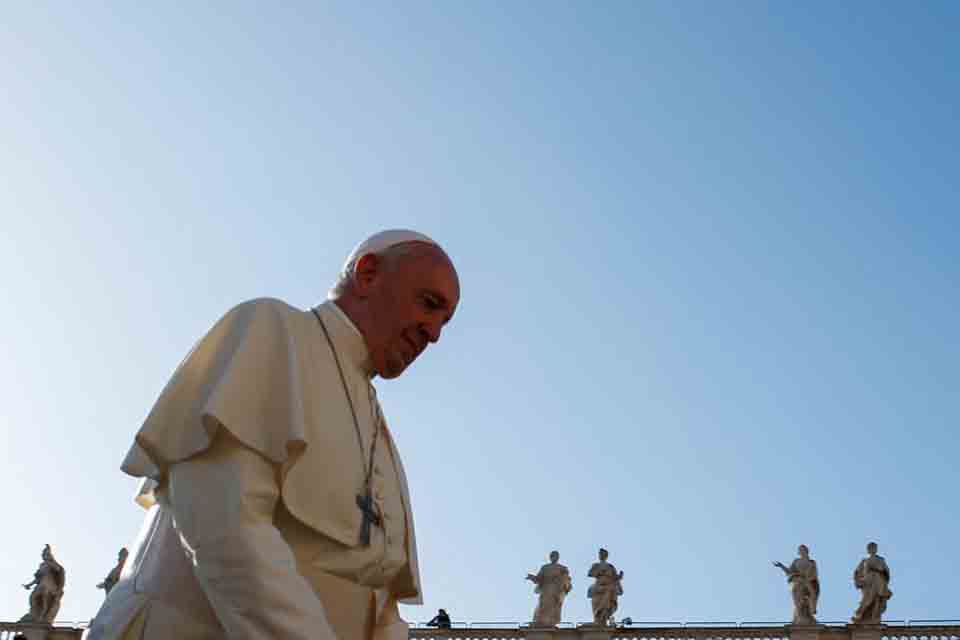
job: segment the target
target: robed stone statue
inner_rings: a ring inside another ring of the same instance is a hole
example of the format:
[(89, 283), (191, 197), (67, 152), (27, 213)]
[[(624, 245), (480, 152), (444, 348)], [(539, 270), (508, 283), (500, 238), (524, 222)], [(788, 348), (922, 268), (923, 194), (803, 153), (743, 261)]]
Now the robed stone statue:
[(604, 626), (609, 626), (613, 624), (614, 615), (618, 607), (618, 597), (623, 594), (622, 586), (623, 572), (618, 572), (613, 564), (607, 562), (608, 553), (606, 549), (600, 548), (599, 553), (599, 562), (593, 563), (587, 575), (595, 579), (594, 584), (589, 587), (587, 596), (590, 598), (595, 625)]
[(790, 585), (794, 606), (792, 624), (799, 625), (811, 625), (816, 624), (817, 605), (820, 592), (817, 564), (809, 555), (809, 548), (805, 545), (801, 544), (798, 549), (799, 556), (788, 567), (779, 562), (774, 562), (774, 565), (783, 570)]
[(550, 553), (550, 563), (544, 564), (536, 575), (529, 574), (525, 577), (536, 584), (535, 593), (539, 594), (539, 601), (533, 615), (533, 626), (557, 626), (561, 620), (562, 606), (565, 598), (572, 588), (572, 582), (568, 567), (559, 564), (559, 554), (556, 550)]
[(52, 624), (59, 610), (65, 584), (65, 570), (55, 559), (48, 543), (42, 551), (42, 561), (35, 573), (33, 581), (22, 586), (28, 590), (32, 589), (29, 601), (30, 605), (30, 611), (20, 619), (20, 623)]
[(128, 550), (122, 547), (118, 554), (118, 562), (101, 583), (97, 584), (96, 588), (105, 590), (105, 594), (109, 594), (112, 589), (119, 580), (128, 556)]
[(877, 554), (878, 547), (874, 541), (867, 545), (868, 557), (864, 558), (858, 565), (853, 575), (855, 585), (861, 592), (861, 601), (851, 620), (856, 624), (880, 624), (882, 615), (886, 609), (887, 602), (893, 595), (889, 589), (890, 571), (885, 559)]

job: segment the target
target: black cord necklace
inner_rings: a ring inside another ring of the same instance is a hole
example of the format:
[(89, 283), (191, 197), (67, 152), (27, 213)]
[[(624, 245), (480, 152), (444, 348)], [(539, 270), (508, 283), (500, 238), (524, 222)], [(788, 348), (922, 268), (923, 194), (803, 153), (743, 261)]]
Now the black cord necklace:
[(373, 499), (371, 488), (371, 481), (376, 447), (380, 430), (380, 416), (379, 411), (375, 409), (369, 383), (367, 387), (368, 397), (375, 427), (371, 447), (369, 464), (364, 459), (362, 437), (357, 415), (337, 350), (326, 326), (316, 308), (310, 309), (318, 321), (333, 355), (341, 381), (342, 387), (350, 409), (357, 437), (361, 460), (365, 475), (363, 492), (356, 495), (356, 503), (362, 514), (362, 520), (359, 541), (361, 546), (370, 546), (371, 525), (381, 527), (382, 523), (381, 513)]

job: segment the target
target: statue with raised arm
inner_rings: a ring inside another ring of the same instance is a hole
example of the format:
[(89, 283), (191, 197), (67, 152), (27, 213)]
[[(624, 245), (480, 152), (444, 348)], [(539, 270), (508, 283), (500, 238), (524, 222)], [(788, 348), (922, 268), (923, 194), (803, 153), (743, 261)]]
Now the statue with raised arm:
[(889, 589), (890, 571), (885, 559), (877, 554), (878, 548), (876, 542), (870, 542), (867, 546), (868, 557), (861, 560), (853, 575), (855, 585), (861, 592), (861, 601), (851, 620), (855, 624), (880, 624), (882, 615), (886, 609), (887, 602), (893, 595)]
[(561, 620), (563, 600), (573, 587), (569, 571), (564, 565), (559, 564), (559, 554), (556, 550), (550, 553), (550, 563), (543, 565), (537, 575), (527, 574), (526, 579), (536, 583), (535, 593), (539, 594), (539, 601), (533, 615), (533, 626), (544, 626), (555, 627)]
[(594, 584), (589, 587), (587, 595), (591, 602), (595, 626), (612, 626), (613, 618), (618, 606), (618, 597), (623, 594), (622, 586), (623, 572), (618, 572), (615, 567), (607, 561), (608, 553), (606, 549), (600, 548), (599, 553), (599, 562), (592, 564), (587, 576), (595, 579)]
[(20, 623), (29, 623), (52, 624), (60, 607), (60, 602), (64, 591), (65, 581), (65, 570), (54, 558), (49, 543), (42, 550), (42, 561), (34, 575), (33, 581), (22, 586), (28, 590), (32, 589), (30, 597), (30, 611), (20, 619)]
[(128, 556), (128, 550), (122, 547), (118, 554), (118, 561), (115, 567), (111, 570), (103, 581), (95, 586), (98, 589), (102, 589), (105, 591), (105, 595), (110, 593), (111, 589), (115, 586), (119, 579)]
[(811, 625), (816, 624), (817, 605), (820, 592), (820, 587), (816, 562), (809, 557), (809, 548), (805, 545), (801, 544), (798, 549), (799, 556), (788, 567), (779, 562), (772, 563), (784, 572), (791, 587), (794, 609), (792, 624), (797, 625)]

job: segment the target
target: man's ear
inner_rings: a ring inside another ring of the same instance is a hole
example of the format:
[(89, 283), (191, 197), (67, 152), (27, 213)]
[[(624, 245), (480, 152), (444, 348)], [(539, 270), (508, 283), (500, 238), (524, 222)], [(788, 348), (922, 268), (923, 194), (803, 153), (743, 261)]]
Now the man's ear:
[(366, 254), (359, 259), (356, 264), (354, 270), (355, 283), (357, 292), (361, 297), (365, 297), (370, 291), (380, 274), (381, 270), (382, 262), (380, 258), (374, 254)]

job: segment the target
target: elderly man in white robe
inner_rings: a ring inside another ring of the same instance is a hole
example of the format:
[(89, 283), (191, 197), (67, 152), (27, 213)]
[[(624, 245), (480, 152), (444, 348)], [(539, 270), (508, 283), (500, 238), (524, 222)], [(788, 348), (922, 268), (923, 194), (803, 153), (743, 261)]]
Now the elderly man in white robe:
[(248, 301), (229, 311), (188, 354), (158, 398), (121, 467), (127, 473), (144, 479), (137, 501), (149, 511), (117, 585), (113, 588), (87, 633), (88, 640), (262, 640), (406, 640), (407, 626), (400, 617), (396, 603), (422, 603), (410, 499), (400, 458), (370, 381), (376, 376), (389, 380), (402, 374), (430, 343), (436, 343), (460, 300), (459, 279), (450, 258), (432, 239), (414, 232), (394, 229), (373, 235), (353, 251), (327, 301), (305, 312), (271, 298)]

